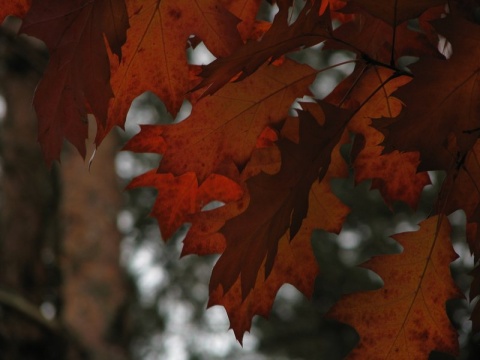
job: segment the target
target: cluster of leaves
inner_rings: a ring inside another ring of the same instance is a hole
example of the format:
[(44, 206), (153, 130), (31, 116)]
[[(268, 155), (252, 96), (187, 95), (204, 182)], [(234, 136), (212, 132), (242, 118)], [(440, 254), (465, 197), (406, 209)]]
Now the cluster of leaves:
[[(256, 20), (260, 0), (16, 0), (2, 3), (0, 20), (10, 14), (24, 19), (20, 32), (42, 39), (50, 52), (49, 64), (35, 94), (34, 104), (39, 120), (39, 138), (47, 164), (58, 158), (63, 140), (68, 139), (84, 156), (88, 112), (97, 120), (97, 145), (114, 126), (123, 126), (132, 99), (148, 90), (159, 96), (174, 116), (186, 98), (194, 105), (190, 117), (173, 125), (147, 125), (127, 143), (126, 150), (163, 154), (159, 167), (132, 180), (130, 187), (154, 187), (159, 191), (152, 213), (158, 221), (163, 236), (166, 240), (186, 221), (192, 225), (184, 241), (183, 254), (221, 254), (211, 276), (209, 305), (224, 305), (236, 336), (240, 342), (254, 315), (268, 315), (278, 289), (288, 282), (310, 297), (319, 268), (311, 249), (310, 239), (313, 228), (338, 233), (349, 211), (330, 189), (330, 179), (347, 175), (348, 165), (338, 150), (353, 138), (351, 161), (357, 183), (371, 178), (373, 189), (378, 189), (388, 205), (400, 200), (416, 208), (421, 191), (430, 181), (427, 171), (441, 170), (447, 173), (434, 210), (416, 231), (392, 236), (403, 248), (403, 253), (377, 256), (362, 265), (382, 276), (385, 286), (375, 291), (345, 295), (327, 315), (354, 326), (361, 338), (350, 358), (427, 358), (432, 349), (458, 354), (457, 336), (445, 312), (445, 301), (461, 296), (451, 278), (449, 266), (456, 256), (450, 242), (449, 214), (461, 208), (467, 216), (467, 240), (476, 261), (480, 258), (480, 193), (477, 182), (480, 178), (480, 140), (480, 26), (475, 22), (480, 8), (479, 0), (307, 0), (296, 20), (292, 20), (292, 0), (275, 0), (279, 10), (272, 23)], [(324, 49), (345, 49), (353, 52), (355, 69), (326, 99), (300, 103), (296, 117), (288, 114), (294, 100), (310, 94), (309, 87), (321, 71), (284, 57), (285, 53), (322, 43)], [(186, 47), (195, 47), (201, 40), (218, 59), (201, 68), (187, 64)], [(480, 295), (480, 268), (475, 268), (470, 298)], [(480, 306), (472, 314), (473, 330), (480, 330)], [(205, 211), (204, 206), (215, 200), (226, 205)], [(407, 57), (419, 58), (408, 68), (400, 66)]]

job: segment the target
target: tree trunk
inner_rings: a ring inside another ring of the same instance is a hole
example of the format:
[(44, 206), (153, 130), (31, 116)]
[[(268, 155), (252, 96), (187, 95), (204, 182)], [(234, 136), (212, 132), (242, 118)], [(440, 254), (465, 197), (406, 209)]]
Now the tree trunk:
[(98, 150), (89, 170), (76, 150), (70, 147), (62, 161), (62, 182), (64, 186), (62, 212), (65, 218), (65, 236), (62, 247), (62, 258), (61, 265), (64, 284), (62, 297), (64, 301), (63, 320), (92, 351), (92, 359), (126, 359), (124, 322), (126, 299), (125, 283), (119, 263), (119, 248), (121, 236), (116, 226), (116, 217), (121, 204), (121, 197), (114, 165), (114, 157), (118, 147), (115, 135), (111, 134), (104, 141)]
[(79, 155), (68, 149), (61, 167), (54, 165), (52, 169), (46, 169), (36, 138), (36, 120), (32, 107), (33, 92), (40, 77), (40, 70), (45, 67), (46, 59), (26, 41), (0, 29), (0, 91), (7, 103), (7, 115), (1, 124), (0, 143), (1, 168), (0, 178), (0, 358), (6, 359), (127, 359), (128, 339), (123, 325), (127, 308), (126, 285), (119, 263), (120, 235), (116, 227), (116, 214), (121, 204), (121, 200), (114, 168), (114, 157), (117, 146), (114, 137), (110, 137), (98, 152), (90, 172)]

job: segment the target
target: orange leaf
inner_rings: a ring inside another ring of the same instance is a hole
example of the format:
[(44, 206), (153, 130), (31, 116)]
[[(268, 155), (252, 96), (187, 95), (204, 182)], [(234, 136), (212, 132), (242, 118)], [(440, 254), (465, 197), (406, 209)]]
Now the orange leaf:
[(399, 254), (376, 256), (362, 266), (376, 272), (383, 278), (384, 285), (381, 289), (345, 295), (330, 311), (328, 315), (355, 327), (360, 336), (360, 342), (350, 355), (350, 359), (367, 359), (371, 360), (382, 359), (427, 359), (431, 350), (436, 350), (458, 355), (457, 334), (446, 314), (445, 304), (448, 299), (461, 297), (461, 294), (452, 280), (449, 265), (457, 256), (453, 250), (450, 240), (450, 226), (446, 217), (434, 216), (420, 223), (420, 230), (391, 236), (403, 246), (403, 252)]
[(31, 5), (31, 0), (17, 0), (13, 1), (6, 1), (1, 4), (0, 11), (0, 25), (6, 17), (10, 15), (22, 18), (24, 17)]
[(289, 108), (294, 99), (308, 93), (308, 87), (314, 80), (316, 71), (308, 66), (298, 64), (288, 59), (281, 67), (265, 65), (253, 76), (240, 83), (229, 84), (212, 97), (206, 98), (195, 105), (190, 116), (179, 124), (143, 127), (140, 133), (130, 140), (125, 149), (140, 152), (159, 147), (159, 144), (165, 144), (157, 151), (164, 154), (158, 172), (171, 173), (177, 176), (190, 171), (194, 172), (201, 184), (212, 173), (223, 174), (222, 168), (228, 165), (244, 166), (250, 157), (259, 136), (267, 125), (277, 123), (286, 117)]
[(264, 129), (264, 130), (260, 135), (257, 140), (255, 147), (258, 148), (262, 148), (272, 146), (274, 142), (278, 140), (278, 136), (277, 132), (273, 129), (269, 127), (268, 127)]
[(180, 226), (187, 221), (189, 216), (199, 212), (205, 205), (214, 200), (225, 202), (231, 202), (240, 199), (243, 193), (242, 188), (235, 182), (221, 175), (211, 174), (199, 187), (195, 174), (190, 172), (177, 177), (170, 174), (158, 174), (154, 169), (133, 179), (127, 188), (129, 189), (139, 187), (153, 187), (157, 189), (158, 193), (151, 215), (157, 219), (164, 240), (169, 239)]
[(252, 34), (257, 30), (258, 22), (256, 18), (260, 5), (261, 0), (221, 0), (221, 3), (233, 14), (238, 18), (242, 20), (237, 26), (240, 33), (244, 41), (251, 39)]
[(371, 126), (372, 119), (384, 116), (389, 117), (395, 117), (401, 112), (402, 104), (398, 99), (389, 95), (399, 87), (410, 81), (409, 77), (399, 77), (389, 80), (394, 71), (387, 69), (368, 66), (363, 68), (359, 67), (353, 74), (337, 87), (327, 100), (334, 103), (342, 103), (344, 107), (354, 109), (361, 107), (348, 125), (348, 129), (356, 134), (355, 140), (352, 151), (352, 157), (355, 174), (355, 181), (358, 183), (365, 180), (372, 179), (372, 188), (379, 190), (388, 205), (392, 206), (394, 201), (402, 201), (416, 209), (423, 187), (431, 183), (427, 172), (417, 173), (417, 168), (420, 162), (418, 153), (414, 152), (401, 153), (397, 151), (382, 155), (383, 148), (381, 144), (384, 139), (383, 134)]
[(226, 56), (243, 43), (236, 28), (239, 20), (219, 4), (217, 0), (147, 0), (131, 0), (127, 2), (131, 27), (127, 34), (127, 41), (122, 49), (123, 56), (120, 62), (112, 60), (116, 64), (113, 71), (112, 81), (115, 97), (111, 103), (107, 127), (97, 135), (97, 144), (114, 125), (123, 126), (131, 101), (146, 91), (151, 91), (161, 98), (171, 115), (176, 115), (188, 91), (193, 85), (188, 75), (188, 66), (186, 54), (187, 42), (190, 36), (194, 35), (203, 40), (210, 51), (216, 56)]
[(356, 15), (344, 13), (342, 9), (346, 6), (348, 0), (321, 0), (322, 4), (321, 4), (319, 13), (322, 14), (326, 11), (327, 7), (329, 7), (331, 14), (332, 19), (338, 20), (342, 23), (348, 22), (354, 19)]
[[(184, 245), (182, 251), (182, 255), (195, 254), (201, 254), (201, 255), (222, 253), (225, 249), (225, 239), (223, 235), (219, 233), (226, 221), (244, 212), (248, 205), (249, 197), (245, 196), (237, 202), (224, 204), (225, 206), (212, 210), (199, 213), (190, 218), (191, 226), (184, 240)], [(252, 154), (251, 158), (240, 176), (236, 168), (231, 169), (227, 174), (228, 177), (240, 183), (244, 184), (245, 180), (259, 174), (261, 172), (272, 174), (277, 173), (280, 169), (281, 163), (279, 149), (275, 146), (257, 148)], [(264, 135), (263, 132), (260, 137)]]

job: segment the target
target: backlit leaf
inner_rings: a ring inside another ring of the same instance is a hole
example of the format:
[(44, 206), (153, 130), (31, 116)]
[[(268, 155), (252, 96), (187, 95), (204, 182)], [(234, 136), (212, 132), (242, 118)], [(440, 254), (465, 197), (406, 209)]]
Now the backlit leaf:
[[(436, 29), (443, 35), (447, 37), (454, 51), (448, 61), (431, 58), (422, 58), (410, 68), (415, 75), (412, 81), (398, 90), (395, 94), (406, 106), (402, 113), (390, 123), (382, 120), (377, 126), (385, 135), (385, 147), (387, 151), (397, 150), (404, 151), (419, 151), (421, 156), (420, 170), (447, 170), (454, 164), (457, 152), (464, 155), (474, 144), (478, 135), (469, 133), (470, 130), (480, 127), (480, 69), (479, 65), (480, 51), (480, 26), (474, 24), (455, 16), (449, 16), (437, 22)], [(455, 139), (455, 146), (450, 146), (452, 142), (451, 133)], [(427, 136), (431, 131), (435, 131), (435, 136)]]
[(239, 20), (215, 0), (147, 0), (129, 0), (127, 4), (131, 27), (127, 34), (127, 41), (122, 49), (123, 57), (114, 67), (112, 82), (115, 97), (111, 103), (107, 127), (97, 137), (97, 143), (113, 125), (123, 125), (131, 102), (145, 91), (151, 91), (163, 101), (171, 114), (176, 115), (187, 93), (193, 86), (186, 56), (187, 43), (191, 35), (197, 36), (215, 56), (227, 56), (236, 48), (241, 45), (242, 41), (236, 27)]
[(44, 41), (50, 53), (50, 60), (44, 75), (36, 90), (34, 103), (39, 123), (38, 137), (47, 163), (59, 158), (64, 137), (69, 141), (85, 156), (85, 140), (88, 135), (87, 113), (93, 113), (99, 125), (107, 122), (108, 104), (113, 95), (110, 83), (110, 66), (104, 36), (111, 50), (117, 57), (121, 57), (121, 47), (126, 39), (126, 31), (129, 25), (125, 4), (122, 0), (99, 0), (95, 1), (79, 0), (64, 1), (60, 0), (33, 0), (30, 10), (25, 17), (21, 31)]
[(447, 218), (435, 216), (420, 223), (420, 229), (414, 232), (408, 232), (391, 236), (404, 248), (401, 254), (376, 256), (362, 266), (381, 275), (385, 285), (377, 290), (346, 295), (329, 311), (329, 316), (354, 326), (360, 336), (360, 342), (349, 356), (350, 359), (384, 360), (389, 359), (427, 359), (431, 351), (436, 350), (446, 352), (454, 355), (458, 355), (458, 343), (456, 333), (445, 312), (446, 300), (462, 296), (451, 279), (449, 264), (457, 257), (450, 242), (450, 227)]

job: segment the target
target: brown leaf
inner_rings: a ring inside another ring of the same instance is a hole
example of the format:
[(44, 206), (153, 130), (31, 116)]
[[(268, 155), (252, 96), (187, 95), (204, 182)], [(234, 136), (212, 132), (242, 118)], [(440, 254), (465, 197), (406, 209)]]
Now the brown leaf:
[(364, 67), (358, 67), (355, 72), (335, 89), (326, 100), (350, 109), (358, 109), (348, 125), (348, 130), (356, 134), (352, 153), (355, 181), (358, 183), (365, 180), (372, 179), (372, 189), (378, 189), (387, 203), (391, 208), (395, 201), (402, 201), (416, 209), (423, 187), (431, 183), (427, 172), (416, 173), (420, 161), (418, 152), (400, 152), (396, 151), (386, 154), (382, 154), (383, 150), (381, 144), (384, 140), (383, 134), (371, 126), (372, 119), (383, 117), (396, 117), (402, 109), (402, 103), (390, 94), (410, 81), (409, 77), (398, 77), (391, 79), (393, 71), (385, 68), (368, 65)]
[[(293, 285), (309, 298), (312, 294), (314, 281), (318, 272), (318, 266), (311, 248), (311, 234), (313, 229), (320, 228), (326, 231), (338, 233), (349, 210), (332, 192), (329, 184), (332, 178), (347, 177), (348, 171), (340, 151), (340, 147), (349, 140), (345, 132), (341, 139), (332, 152), (331, 164), (321, 183), (315, 180), (310, 190), (308, 213), (295, 237), (292, 239), (287, 231), (278, 241), (278, 251), (272, 268), (267, 278), (265, 273), (266, 257), (260, 267), (252, 290), (243, 300), (241, 278), (237, 279), (230, 289), (226, 292), (221, 285), (211, 291), (209, 306), (220, 305), (225, 307), (230, 320), (230, 324), (238, 340), (242, 339), (244, 332), (250, 329), (252, 319), (254, 315), (268, 316), (277, 292), (284, 283), (289, 283)], [(223, 245), (221, 252), (225, 249), (224, 236), (218, 237), (218, 231), (221, 225), (217, 220), (221, 217), (219, 211), (192, 224), (190, 231), (185, 240), (185, 245), (195, 243)], [(262, 149), (253, 154), (254, 158), (244, 171), (250, 176), (261, 169), (270, 173), (275, 173), (276, 163), (272, 169), (265, 165), (269, 157), (275, 164), (277, 157), (268, 149)], [(293, 140), (295, 133), (298, 138), (298, 121), (291, 119), (284, 127), (283, 136), (287, 136)], [(228, 217), (232, 217), (243, 211), (247, 205), (244, 200), (236, 204), (231, 204)], [(202, 233), (199, 227), (207, 225)], [(213, 211), (226, 210), (227, 206)], [(262, 156), (254, 155), (264, 152)]]
[(85, 156), (85, 140), (88, 135), (87, 113), (93, 113), (99, 124), (106, 124), (109, 101), (113, 96), (110, 80), (110, 67), (104, 36), (112, 52), (120, 58), (122, 45), (125, 41), (128, 24), (128, 18), (123, 0), (100, 0), (96, 1), (78, 0), (65, 1), (61, 0), (34, 0), (30, 9), (25, 17), (21, 31), (44, 41), (50, 53), (50, 60), (42, 80), (36, 90), (34, 104), (39, 123), (39, 139), (47, 164), (58, 159), (64, 138), (69, 141)]
[(369, 0), (350, 0), (349, 4), (357, 5), (364, 9), (372, 15), (382, 20), (391, 25), (397, 25), (407, 20), (419, 17), (422, 13), (430, 8), (440, 5), (445, 5), (445, 0), (385, 0), (381, 1)]
[(467, 220), (467, 241), (476, 262), (480, 259), (480, 233), (478, 230), (480, 223), (480, 184), (478, 179), (480, 179), (480, 142), (478, 139), (474, 146), (463, 159), (459, 157), (456, 160), (456, 164), (448, 171), (447, 176), (444, 181), (437, 201), (436, 212), (441, 213), (450, 214), (459, 209), (464, 210)]
[[(225, 237), (219, 232), (227, 220), (231, 219), (245, 211), (248, 205), (249, 196), (243, 196), (239, 201), (226, 204), (219, 208), (195, 214), (195, 215), (188, 220), (192, 224), (184, 240), (184, 245), (182, 251), (182, 255), (197, 254), (205, 255), (210, 254), (221, 254), (225, 249)], [(256, 148), (241, 175), (236, 168), (232, 168), (227, 172), (227, 176), (239, 183), (244, 184), (246, 180), (262, 172), (273, 174), (277, 173), (280, 169), (281, 164), (280, 153), (276, 146)], [(265, 130), (259, 138), (264, 136)]]
[(210, 294), (208, 306), (221, 305), (225, 308), (230, 320), (230, 326), (233, 330), (238, 341), (242, 342), (243, 334), (251, 329), (253, 315), (260, 315), (267, 318), (277, 293), (283, 284), (288, 283), (292, 284), (306, 296), (311, 297), (315, 279), (318, 273), (318, 266), (311, 247), (310, 239), (311, 229), (301, 229), (298, 236), (291, 242), (286, 234), (279, 240), (278, 247), (277, 259), (268, 278), (265, 278), (263, 267), (257, 276), (255, 286), (245, 299), (242, 298), (240, 279), (236, 281), (228, 292), (224, 293), (221, 287), (214, 289)]
[(346, 47), (352, 49), (357, 52), (362, 56), (366, 55), (370, 58), (382, 63), (389, 64), (392, 60), (396, 63), (399, 58), (405, 56), (430, 56), (444, 58), (437, 49), (438, 37), (429, 21), (440, 17), (444, 12), (443, 8), (433, 8), (421, 15), (418, 20), (419, 28), (413, 30), (408, 23), (404, 22), (394, 27), (375, 17), (364, 11), (360, 11), (354, 14), (354, 19), (338, 27), (333, 34), (333, 38), (341, 41), (329, 41), (326, 48), (331, 48), (342, 49)]
[(324, 113), (315, 108), (315, 104), (303, 104), (307, 111), (299, 111), (299, 140), (298, 144), (287, 138), (280, 139), (277, 144), (280, 150), (282, 163), (280, 171), (273, 175), (262, 173), (246, 181), (250, 198), (248, 207), (243, 213), (227, 221), (220, 231), (226, 238), (226, 248), (213, 270), (210, 282), (210, 290), (214, 291), (220, 284), (225, 294), (229, 290), (240, 276), (243, 299), (254, 288), (259, 270), (265, 260), (265, 277), (270, 275), (277, 253), (278, 240), (288, 231), (288, 238), (293, 239), (301, 227), (303, 220), (307, 215), (309, 194), (313, 183), (322, 180), (326, 173), (330, 164), (333, 149), (339, 141), (348, 120), (348, 115), (324, 103)]
[(303, 46), (311, 46), (323, 41), (328, 37), (331, 30), (331, 21), (328, 12), (319, 17), (320, 1), (307, 2), (296, 20), (293, 24), (288, 25), (290, 1), (286, 0), (276, 1), (280, 9), (275, 18), (270, 28), (259, 41), (250, 41), (229, 56), (218, 59), (204, 67), (200, 75), (204, 78), (193, 90), (208, 86), (202, 96), (213, 94), (233, 79), (240, 81), (253, 73), (270, 58), (275, 59), (291, 51)]
[[(464, 154), (474, 145), (477, 136), (467, 131), (480, 127), (480, 69), (478, 63), (480, 56), (480, 27), (453, 15), (450, 15), (436, 23), (435, 29), (450, 41), (453, 48), (453, 55), (446, 61), (430, 58), (421, 58), (419, 62), (411, 66), (414, 77), (412, 81), (398, 90), (394, 95), (407, 105), (398, 117), (390, 121), (379, 121), (375, 126), (385, 134), (385, 151), (419, 151), (421, 156), (420, 170), (448, 170), (453, 166), (457, 153)], [(455, 147), (450, 146), (452, 133), (456, 142)], [(433, 132), (436, 136), (427, 136)]]
[[(295, 237), (292, 239), (287, 231), (278, 241), (278, 249), (273, 266), (268, 277), (265, 276), (266, 257), (258, 271), (253, 288), (243, 300), (242, 296), (241, 281), (239, 277), (226, 293), (220, 285), (211, 291), (209, 306), (220, 305), (225, 307), (237, 339), (241, 342), (244, 332), (249, 330), (254, 315), (267, 316), (269, 312), (277, 292), (284, 283), (292, 284), (308, 297), (312, 295), (314, 281), (318, 271), (318, 266), (312, 252), (310, 238), (313, 228), (319, 228), (338, 233), (349, 210), (332, 192), (329, 183), (333, 177), (346, 177), (348, 173), (346, 165), (340, 153), (340, 147), (349, 140), (345, 132), (332, 153), (331, 164), (321, 183), (315, 180), (309, 193), (309, 206), (307, 215)], [(236, 203), (229, 203), (220, 208), (195, 214), (190, 220), (192, 225), (184, 241), (183, 255), (194, 253), (201, 254), (222, 253), (226, 247), (225, 237), (219, 232), (226, 221), (239, 215), (248, 207), (248, 198), (244, 197)], [(262, 172), (274, 175), (280, 170), (278, 147), (259, 148), (253, 153), (252, 158), (240, 176), (243, 180), (251, 178)], [(295, 142), (299, 139), (299, 119), (290, 119), (283, 127), (281, 136)], [(303, 105), (317, 116), (323, 115), (319, 107), (314, 104)], [(229, 176), (235, 178), (235, 173)]]
[(445, 312), (445, 304), (447, 300), (463, 296), (452, 281), (449, 265), (457, 256), (453, 250), (450, 240), (450, 226), (446, 217), (434, 216), (420, 223), (420, 230), (391, 236), (403, 246), (403, 252), (399, 254), (376, 256), (362, 266), (379, 274), (384, 282), (384, 286), (378, 290), (355, 293), (343, 296), (339, 302), (331, 309), (328, 315), (355, 327), (360, 336), (360, 342), (350, 355), (348, 359), (367, 359), (372, 360), (383, 359), (427, 359), (432, 349), (458, 355), (458, 345), (457, 334)]

